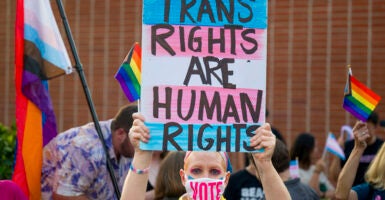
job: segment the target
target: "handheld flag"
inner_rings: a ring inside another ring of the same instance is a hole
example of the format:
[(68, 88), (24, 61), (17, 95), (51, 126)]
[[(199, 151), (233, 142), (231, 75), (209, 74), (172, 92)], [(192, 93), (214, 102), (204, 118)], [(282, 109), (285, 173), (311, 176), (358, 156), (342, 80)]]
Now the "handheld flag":
[(48, 89), (47, 80), (63, 74), (67, 74), (72, 72), (71, 64), (52, 11), (49, 0), (17, 0), (15, 42), (15, 70), (16, 104), (17, 144), (15, 168), (14, 167), (13, 181), (18, 184), (29, 199), (41, 199), (40, 179), (42, 163), (42, 152), (43, 148), (51, 139), (57, 135), (56, 121)]
[(341, 136), (346, 133), (347, 137), (346, 136), (346, 141), (348, 141), (354, 139), (353, 130), (351, 126), (347, 125), (343, 125), (341, 128), (340, 133)]
[(119, 82), (122, 89), (124, 93), (130, 102), (136, 101), (136, 100), (140, 99), (141, 81), (141, 48), (138, 43), (135, 43), (125, 58), (122, 64), (115, 75), (115, 79)]
[(345, 155), (341, 147), (338, 143), (335, 137), (332, 133), (329, 133), (325, 146), (325, 149), (331, 153), (332, 153), (337, 156), (343, 160), (346, 160)]
[(294, 159), (296, 160), (292, 160), (290, 161), (290, 165), (289, 169), (291, 178), (299, 178), (299, 164), (298, 159)]
[(360, 120), (366, 122), (369, 117), (379, 102), (381, 97), (368, 88), (362, 83), (357, 80), (352, 74), (350, 68), (348, 74), (348, 79), (345, 88), (344, 97), (343, 108)]

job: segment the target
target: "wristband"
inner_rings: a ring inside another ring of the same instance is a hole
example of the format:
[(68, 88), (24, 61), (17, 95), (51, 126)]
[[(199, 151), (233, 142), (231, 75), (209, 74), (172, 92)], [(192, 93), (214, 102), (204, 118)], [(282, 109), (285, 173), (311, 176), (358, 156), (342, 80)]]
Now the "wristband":
[(137, 169), (132, 165), (134, 164), (131, 164), (129, 169), (135, 173), (138, 174), (145, 174), (149, 172), (150, 167), (148, 167), (144, 169)]

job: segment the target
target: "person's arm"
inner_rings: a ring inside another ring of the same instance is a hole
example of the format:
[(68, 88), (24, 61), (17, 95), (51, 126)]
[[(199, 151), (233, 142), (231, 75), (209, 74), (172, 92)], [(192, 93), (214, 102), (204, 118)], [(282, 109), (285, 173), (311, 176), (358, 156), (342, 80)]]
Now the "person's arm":
[[(341, 169), (341, 161), (339, 157), (333, 154), (332, 154), (333, 156), (328, 172), (329, 179), (334, 186), (338, 185), (337, 184), (338, 178), (339, 173), (340, 175)], [(346, 138), (346, 134), (342, 134), (338, 139), (338, 144), (342, 147), (340, 148), (344, 149), (344, 145)]]
[(328, 173), (329, 175), (329, 179), (335, 187), (337, 185), (338, 177), (338, 176), (341, 171), (341, 162), (339, 157), (335, 156), (333, 156), (329, 169)]
[(272, 132), (269, 124), (267, 123), (260, 127), (256, 130), (256, 134), (252, 137), (250, 141), (250, 145), (256, 149), (263, 149), (265, 151), (257, 153), (253, 153), (253, 159), (255, 163), (257, 171), (257, 175), (260, 179), (263, 186), (264, 193), (267, 200), (284, 199), (282, 200), (291, 199), (290, 195), (287, 189), (279, 175), (275, 169), (272, 163), (271, 159), (274, 151), (276, 139), (274, 134)]
[(64, 196), (54, 193), (53, 194), (52, 199), (55, 200), (88, 200), (87, 196), (86, 195), (74, 196)]
[(316, 162), (315, 167), (315, 168), (311, 177), (309, 181), (309, 186), (315, 190), (317, 194), (321, 197), (325, 196), (325, 195), (320, 189), (319, 185), (320, 175), (323, 171), (325, 167), (323, 166), (325, 165), (323, 159), (321, 158)]
[(130, 170), (125, 180), (124, 185), (122, 191), (121, 200), (128, 200), (145, 199), (146, 188), (148, 180), (148, 171), (141, 173), (138, 171), (149, 168), (152, 156), (152, 151), (145, 151), (140, 149), (139, 146), (140, 141), (144, 142), (148, 142), (150, 136), (149, 134), (149, 130), (144, 124), (144, 118), (140, 113), (136, 113), (132, 115), (134, 119), (133, 125), (129, 133), (130, 140), (133, 145), (135, 149), (135, 154), (133, 160), (131, 164), (136, 171)]
[(357, 170), (359, 163), (359, 161), (367, 145), (365, 140), (369, 137), (367, 127), (365, 123), (361, 122), (357, 122), (353, 128), (354, 138), (355, 142), (354, 147), (347, 161), (342, 169), (338, 179), (335, 195), (335, 199), (357, 199), (357, 195), (355, 191), (351, 190)]

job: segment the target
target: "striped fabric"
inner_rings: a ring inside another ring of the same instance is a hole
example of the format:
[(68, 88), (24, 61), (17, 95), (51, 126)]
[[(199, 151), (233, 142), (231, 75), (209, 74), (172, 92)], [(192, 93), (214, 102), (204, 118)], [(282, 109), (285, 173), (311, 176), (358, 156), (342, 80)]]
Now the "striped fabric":
[(345, 87), (345, 93), (343, 105), (343, 108), (349, 112), (353, 115), (358, 119), (365, 122), (376, 107), (379, 102), (381, 97), (375, 93), (354, 77), (353, 78), (352, 74), (350, 70), (348, 73), (348, 80)]
[(335, 137), (332, 133), (329, 133), (325, 146), (326, 150), (342, 159), (343, 160), (345, 160), (345, 156), (344, 152), (341, 147), (338, 143)]
[(290, 163), (289, 169), (291, 178), (299, 178), (299, 164), (298, 159), (294, 159), (296, 160), (291, 160)]
[(138, 43), (135, 43), (125, 58), (122, 64), (115, 75), (115, 77), (118, 81), (124, 93), (130, 102), (136, 101), (140, 98), (141, 82), (141, 48)]
[(17, 0), (15, 43), (15, 71), (16, 105), (17, 145), (16, 161), (12, 180), (18, 184), (29, 199), (41, 199), (40, 186), (40, 180), (42, 160), (42, 149), (51, 139), (57, 135), (56, 121), (48, 91), (47, 80), (63, 74), (67, 74), (72, 72), (71, 64), (53, 14), (49, 0)]

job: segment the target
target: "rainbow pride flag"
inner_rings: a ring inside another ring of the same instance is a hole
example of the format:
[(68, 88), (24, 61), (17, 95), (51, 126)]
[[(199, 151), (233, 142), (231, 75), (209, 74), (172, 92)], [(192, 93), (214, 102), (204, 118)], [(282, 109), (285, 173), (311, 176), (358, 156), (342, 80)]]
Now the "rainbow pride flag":
[(115, 75), (115, 79), (119, 82), (122, 89), (124, 93), (130, 102), (136, 101), (136, 100), (140, 99), (141, 81), (141, 48), (138, 43), (135, 43), (126, 56), (122, 64)]
[(353, 76), (350, 68), (348, 74), (348, 79), (345, 87), (344, 96), (343, 108), (349, 112), (353, 115), (358, 119), (365, 122), (369, 117), (380, 101), (381, 97), (375, 93), (354, 77)]
[(34, 200), (41, 200), (41, 185), (40, 185), (42, 161), (43, 157), (42, 152), (44, 147), (51, 139), (57, 135), (56, 120), (48, 90), (48, 85), (47, 80), (63, 74), (67, 74), (72, 72), (71, 64), (63, 41), (54, 17), (49, 0), (17, 0), (15, 28), (15, 80), (16, 102), (16, 116), (17, 136), (16, 159), (13, 176), (13, 181), (19, 186), (29, 199)]

